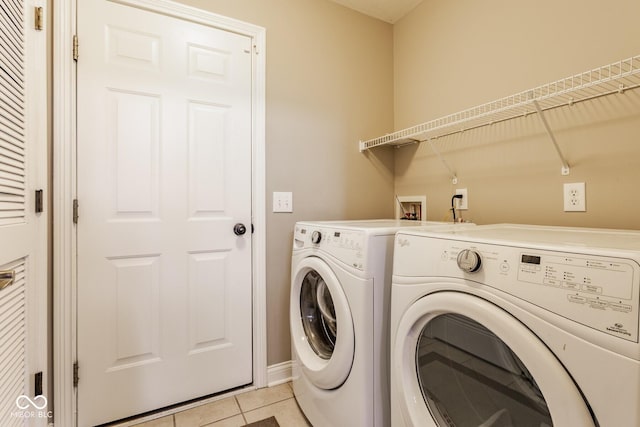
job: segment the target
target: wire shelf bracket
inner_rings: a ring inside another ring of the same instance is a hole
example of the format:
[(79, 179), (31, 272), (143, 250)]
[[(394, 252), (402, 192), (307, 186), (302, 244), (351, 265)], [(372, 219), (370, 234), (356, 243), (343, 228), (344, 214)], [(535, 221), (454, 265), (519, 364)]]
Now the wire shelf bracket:
[[(545, 111), (617, 93), (621, 94), (626, 91), (640, 87), (640, 55), (638, 55), (562, 79), (525, 91), (465, 110), (375, 138), (359, 142), (360, 152), (382, 145), (401, 146), (431, 140), (519, 117), (524, 117), (536, 111), (540, 116), (543, 124), (554, 145), (562, 163), (562, 175), (569, 174), (569, 164), (562, 153), (543, 113)], [(438, 155), (445, 166), (455, 178), (455, 175), (439, 154)]]
[(432, 139), (428, 140), (430, 147), (432, 150), (437, 156), (441, 162), (448, 171), (450, 175), (451, 180), (454, 185), (458, 183), (458, 179), (456, 174), (443, 157), (440, 152), (436, 148), (434, 145)]
[(569, 165), (560, 148), (555, 137), (537, 100), (533, 100), (533, 104), (544, 126), (546, 131), (552, 142), (557, 153), (560, 158), (562, 164), (561, 173), (563, 175), (570, 175), (570, 169)]

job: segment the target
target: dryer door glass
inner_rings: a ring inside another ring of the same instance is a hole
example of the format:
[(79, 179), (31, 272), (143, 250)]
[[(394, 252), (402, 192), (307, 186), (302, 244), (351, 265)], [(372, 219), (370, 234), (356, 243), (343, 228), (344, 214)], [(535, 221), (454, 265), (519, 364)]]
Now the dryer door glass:
[(459, 314), (447, 314), (435, 317), (425, 325), (418, 340), (416, 351), (417, 374), (423, 397), (432, 415), (440, 426), (474, 427), (503, 426), (553, 426), (552, 420), (545, 400), (535, 380), (517, 355), (499, 338), (489, 330), (477, 322)]
[(322, 276), (316, 270), (311, 270), (305, 276), (302, 282), (300, 297), (300, 306), (304, 331), (311, 347), (316, 354), (323, 359), (330, 359), (333, 353), (336, 341), (337, 329), (336, 315), (333, 300), (330, 292)]

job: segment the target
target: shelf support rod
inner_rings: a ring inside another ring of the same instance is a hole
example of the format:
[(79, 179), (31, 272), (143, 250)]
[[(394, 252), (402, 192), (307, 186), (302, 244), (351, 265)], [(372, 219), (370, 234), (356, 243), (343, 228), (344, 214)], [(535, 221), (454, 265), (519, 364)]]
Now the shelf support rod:
[(549, 136), (562, 163), (561, 174), (564, 175), (569, 175), (570, 171), (570, 167), (563, 154), (550, 127), (542, 110), (539, 105), (538, 101), (534, 99), (533, 104)]
[(429, 145), (432, 150), (437, 156), (441, 162), (445, 167), (448, 171), (451, 177), (452, 183), (453, 184), (457, 184), (458, 180), (456, 174), (442, 156), (440, 152), (436, 149), (431, 139), (428, 140), (429, 144)]

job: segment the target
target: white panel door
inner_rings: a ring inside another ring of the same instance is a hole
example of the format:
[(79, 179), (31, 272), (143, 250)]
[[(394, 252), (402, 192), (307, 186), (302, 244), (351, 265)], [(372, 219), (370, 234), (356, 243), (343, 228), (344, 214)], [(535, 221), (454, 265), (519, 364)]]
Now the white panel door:
[[(80, 426), (100, 424), (246, 384), (252, 383), (251, 164), (251, 38), (106, 0), (84, 0), (78, 3), (78, 34), (81, 46), (78, 67), (78, 291), (78, 414)], [(243, 236), (234, 234), (234, 225), (240, 223), (248, 230)]]
[(0, 6), (0, 426), (47, 425), (46, 374), (42, 397), (35, 398), (33, 376), (38, 371), (46, 372), (46, 307), (47, 295), (46, 260), (47, 218), (45, 212), (35, 213), (35, 192), (39, 189), (46, 190), (47, 164), (45, 93), (45, 73), (40, 72), (45, 67), (46, 47), (45, 33), (34, 30), (32, 18), (35, 4), (32, 0), (3, 0)]

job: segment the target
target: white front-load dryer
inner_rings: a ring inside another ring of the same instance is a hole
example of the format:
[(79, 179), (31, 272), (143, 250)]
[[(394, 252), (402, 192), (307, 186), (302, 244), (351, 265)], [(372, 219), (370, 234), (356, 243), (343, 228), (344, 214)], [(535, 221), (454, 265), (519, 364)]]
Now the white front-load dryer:
[(389, 360), (389, 304), (393, 240), (396, 230), (412, 228), (449, 228), (455, 225), (445, 223), (380, 220), (370, 221), (300, 222), (295, 225), (292, 261), (290, 312), (294, 393), (299, 406), (314, 427), (368, 426), (369, 427), (390, 425), (388, 364)]
[(401, 231), (396, 235), (391, 312), (391, 388), (392, 426), (481, 426), (638, 427), (640, 423), (640, 349), (638, 341), (640, 270), (640, 232), (571, 228), (510, 225), (494, 225), (443, 233)]

